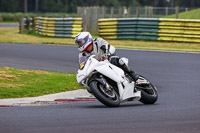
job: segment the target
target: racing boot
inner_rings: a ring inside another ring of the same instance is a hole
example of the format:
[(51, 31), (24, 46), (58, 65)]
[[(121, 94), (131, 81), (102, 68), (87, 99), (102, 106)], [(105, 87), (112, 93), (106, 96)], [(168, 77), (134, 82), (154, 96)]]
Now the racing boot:
[(139, 79), (139, 75), (137, 74), (126, 65), (123, 61), (124, 60), (119, 59), (119, 63), (121, 68), (134, 80), (132, 81), (136, 81), (135, 82)]
[(140, 76), (133, 71), (131, 69), (129, 73), (127, 72), (132, 79), (136, 82), (139, 78), (139, 77)]

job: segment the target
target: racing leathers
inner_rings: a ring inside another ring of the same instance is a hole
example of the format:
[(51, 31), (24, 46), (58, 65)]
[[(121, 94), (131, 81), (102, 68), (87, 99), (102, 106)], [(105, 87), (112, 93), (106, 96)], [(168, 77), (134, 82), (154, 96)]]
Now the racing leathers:
[(120, 57), (115, 55), (115, 47), (114, 47), (108, 43), (108, 42), (101, 38), (96, 38), (92, 41), (94, 42), (90, 45), (93, 45), (93, 49), (90, 53), (86, 51), (81, 52), (79, 55), (79, 64), (81, 64), (80, 59), (84, 56), (96, 55), (95, 56), (95, 57), (97, 60), (101, 60), (108, 59), (112, 64), (117, 66), (121, 68), (123, 70), (135, 81), (140, 77), (132, 70), (128, 67)]

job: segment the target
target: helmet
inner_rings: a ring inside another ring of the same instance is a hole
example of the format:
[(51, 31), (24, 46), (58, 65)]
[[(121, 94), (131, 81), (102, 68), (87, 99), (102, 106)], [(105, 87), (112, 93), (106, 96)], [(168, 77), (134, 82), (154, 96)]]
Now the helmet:
[(92, 44), (93, 40), (91, 34), (88, 32), (80, 32), (80, 33), (76, 35), (75, 40), (75, 42), (80, 52), (81, 52), (85, 51), (90, 44)]

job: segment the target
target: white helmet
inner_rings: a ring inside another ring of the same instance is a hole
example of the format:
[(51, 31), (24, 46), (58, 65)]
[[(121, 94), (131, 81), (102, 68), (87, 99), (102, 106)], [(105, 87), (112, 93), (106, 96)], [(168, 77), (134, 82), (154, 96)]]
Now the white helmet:
[(80, 32), (80, 33), (76, 35), (75, 40), (75, 42), (80, 52), (81, 52), (85, 51), (90, 44), (92, 44), (93, 40), (91, 34), (88, 32)]

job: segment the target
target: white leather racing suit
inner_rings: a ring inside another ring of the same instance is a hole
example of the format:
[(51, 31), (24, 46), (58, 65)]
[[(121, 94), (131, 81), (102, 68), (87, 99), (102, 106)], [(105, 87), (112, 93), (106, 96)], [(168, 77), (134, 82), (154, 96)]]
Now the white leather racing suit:
[(120, 57), (116, 56), (115, 55), (115, 47), (109, 44), (108, 42), (101, 38), (95, 38), (93, 41), (93, 49), (91, 53), (90, 53), (86, 51), (81, 52), (79, 55), (79, 64), (81, 64), (82, 63), (81, 58), (86, 56), (95, 55), (95, 57), (97, 60), (101, 60), (103, 58), (107, 58), (112, 64), (117, 66), (124, 70), (125, 72), (131, 76), (134, 81), (135, 81), (140, 77), (137, 74), (126, 65)]
[(100, 60), (105, 57), (108, 58), (108, 56), (114, 55), (115, 51), (115, 47), (114, 47), (108, 43), (108, 42), (101, 38), (95, 38), (93, 41), (93, 49), (91, 53), (89, 53), (86, 51), (81, 52), (79, 55), (79, 63), (81, 63), (80, 61), (80, 57), (81, 59), (84, 55), (85, 56), (95, 55), (95, 58), (98, 60)]

